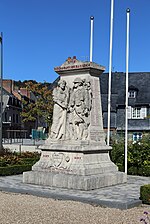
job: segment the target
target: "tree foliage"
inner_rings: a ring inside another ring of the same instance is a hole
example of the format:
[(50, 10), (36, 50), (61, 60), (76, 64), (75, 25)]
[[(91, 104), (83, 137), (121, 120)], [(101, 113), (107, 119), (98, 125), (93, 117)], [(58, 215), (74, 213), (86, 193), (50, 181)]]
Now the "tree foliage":
[(37, 81), (33, 80), (23, 80), (25, 81), (17, 80), (19, 81), (14, 81), (14, 85), (18, 87), (20, 89), (21, 88), (25, 88), (26, 87), (26, 83), (29, 82), (33, 82), (31, 83), (37, 84)]
[(21, 115), (23, 119), (23, 122), (32, 121), (36, 121), (37, 118), (43, 118), (48, 124), (50, 127), (52, 120), (53, 103), (52, 96), (52, 90), (49, 89), (47, 84), (44, 85), (43, 83), (37, 83), (30, 81), (29, 81), (25, 83), (26, 88), (34, 94), (34, 99), (29, 99), (25, 98), (21, 101), (23, 102), (23, 107)]

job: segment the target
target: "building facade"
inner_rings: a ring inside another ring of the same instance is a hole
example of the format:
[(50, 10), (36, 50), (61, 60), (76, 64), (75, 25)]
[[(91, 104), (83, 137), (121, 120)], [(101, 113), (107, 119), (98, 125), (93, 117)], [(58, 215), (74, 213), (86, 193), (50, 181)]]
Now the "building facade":
[(32, 129), (37, 128), (36, 126), (36, 122), (32, 122), (24, 123), (23, 124), (21, 114), (23, 105), (21, 100), (25, 99), (29, 101), (31, 100), (35, 100), (33, 94), (25, 88), (21, 88), (19, 89), (14, 85), (14, 81), (12, 80), (3, 80), (3, 104), (2, 121), (3, 133), (2, 131), (3, 138), (25, 138), (30, 136), (32, 131)]
[[(150, 72), (129, 73), (129, 77), (128, 100), (128, 129), (129, 139), (135, 141), (141, 139), (143, 135), (150, 132), (150, 76)], [(125, 108), (126, 80), (125, 73), (116, 72), (112, 74), (111, 98), (111, 120), (110, 124), (111, 130), (111, 136), (116, 135), (120, 136), (124, 136), (125, 126)], [(103, 122), (105, 131), (107, 132), (108, 100), (108, 79), (109, 73), (104, 73), (100, 76), (101, 90), (102, 102), (103, 118)]]

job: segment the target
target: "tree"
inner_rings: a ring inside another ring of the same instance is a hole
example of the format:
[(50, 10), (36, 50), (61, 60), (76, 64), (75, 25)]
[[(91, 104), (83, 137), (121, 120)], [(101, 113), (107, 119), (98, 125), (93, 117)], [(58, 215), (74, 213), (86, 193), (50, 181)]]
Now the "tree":
[(52, 97), (52, 90), (49, 89), (47, 83), (46, 84), (40, 83), (34, 83), (31, 81), (29, 81), (25, 83), (26, 88), (34, 94), (35, 98), (34, 100), (31, 98), (26, 98), (22, 99), (23, 107), (21, 115), (23, 119), (22, 121), (25, 122), (32, 121), (36, 121), (38, 117), (40, 120), (41, 118), (45, 120), (50, 128), (52, 121), (53, 102)]
[(37, 84), (37, 81), (33, 80), (23, 80), (25, 81), (17, 80), (19, 81), (14, 81), (14, 85), (18, 87), (20, 89), (21, 88), (25, 88), (26, 87), (26, 83), (29, 82), (33, 82), (31, 83)]

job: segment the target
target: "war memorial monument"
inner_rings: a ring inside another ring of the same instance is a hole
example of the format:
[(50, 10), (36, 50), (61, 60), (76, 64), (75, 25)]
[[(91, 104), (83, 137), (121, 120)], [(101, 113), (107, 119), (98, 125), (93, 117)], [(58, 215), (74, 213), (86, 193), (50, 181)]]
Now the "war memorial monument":
[(105, 136), (103, 129), (100, 86), (100, 81), (99, 76), (104, 72), (105, 68), (102, 66), (92, 62), (83, 62), (76, 59), (76, 57), (70, 58), (70, 57), (60, 66), (55, 68), (55, 71), (61, 76), (57, 86), (53, 91), (53, 99), (54, 103), (53, 114), (53, 121), (49, 137), (41, 147), (42, 152), (40, 160), (32, 167), (32, 171), (26, 172), (23, 173), (23, 182), (33, 184), (72, 189), (86, 190), (90, 190), (113, 185), (124, 183), (128, 180), (126, 174), (118, 171), (118, 167), (110, 160), (109, 154), (111, 147), (106, 145)]

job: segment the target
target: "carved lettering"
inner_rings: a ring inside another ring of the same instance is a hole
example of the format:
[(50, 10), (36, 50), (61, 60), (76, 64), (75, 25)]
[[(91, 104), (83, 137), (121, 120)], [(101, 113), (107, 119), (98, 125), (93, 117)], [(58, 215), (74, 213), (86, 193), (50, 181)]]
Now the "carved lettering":
[(81, 157), (77, 156), (75, 157), (73, 158), (75, 159), (81, 159)]

